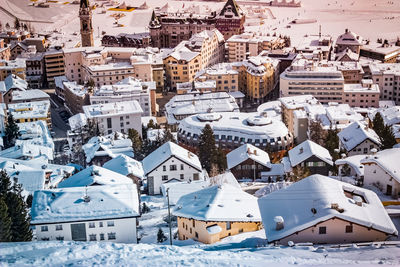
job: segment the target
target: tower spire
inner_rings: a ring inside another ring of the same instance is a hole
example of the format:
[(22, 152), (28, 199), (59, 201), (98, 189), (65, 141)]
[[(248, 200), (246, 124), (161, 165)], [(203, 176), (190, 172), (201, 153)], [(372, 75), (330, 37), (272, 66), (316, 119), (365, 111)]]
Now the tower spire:
[(80, 3), (80, 8), (88, 8), (89, 6), (89, 0), (81, 0)]

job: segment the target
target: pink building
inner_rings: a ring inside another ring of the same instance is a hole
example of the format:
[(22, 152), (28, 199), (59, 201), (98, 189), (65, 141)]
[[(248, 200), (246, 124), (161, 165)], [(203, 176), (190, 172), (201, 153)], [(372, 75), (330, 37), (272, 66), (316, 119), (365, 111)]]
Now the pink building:
[(362, 80), (362, 84), (344, 84), (343, 93), (343, 102), (350, 105), (352, 107), (358, 107), (365, 108), (372, 107), (379, 108), (379, 98), (380, 94), (379, 85), (373, 84), (373, 80)]

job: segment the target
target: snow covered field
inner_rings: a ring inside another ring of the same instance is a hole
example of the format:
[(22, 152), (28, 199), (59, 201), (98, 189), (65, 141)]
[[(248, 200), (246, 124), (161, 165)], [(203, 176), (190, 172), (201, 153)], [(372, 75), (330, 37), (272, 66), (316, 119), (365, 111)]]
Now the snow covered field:
[[(323, 34), (331, 34), (335, 38), (347, 28), (359, 34), (363, 37), (375, 41), (377, 37), (395, 40), (400, 34), (400, 1), (376, 0), (302, 0), (302, 8), (268, 7), (276, 19), (272, 19), (270, 14), (262, 26), (248, 26), (246, 30), (256, 31), (266, 33), (271, 33), (275, 32), (292, 36), (292, 44), (299, 43), (305, 34), (318, 34), (320, 24)], [(40, 8), (29, 6), (32, 2), (28, 0), (0, 0), (0, 6), (21, 18), (45, 21), (50, 21), (54, 23), (33, 23), (36, 29), (52, 31), (56, 29), (62, 32), (61, 39), (79, 39), (79, 35), (71, 35), (75, 32), (79, 32), (78, 5), (66, 4), (62, 1), (55, 3), (50, 3), (50, 8)], [(212, 10), (220, 10), (224, 2), (169, 1), (165, 0), (146, 0), (146, 2), (150, 8), (146, 10), (135, 10), (131, 12), (123, 12), (126, 16), (120, 19), (119, 23), (125, 27), (117, 27), (113, 24), (114, 20), (110, 15), (117, 12), (108, 11), (104, 14), (101, 13), (102, 8), (95, 9), (93, 18), (95, 43), (99, 45), (102, 30), (108, 34), (131, 33), (147, 31), (147, 27), (153, 8), (162, 6), (168, 2), (172, 12), (188, 8), (192, 6), (200, 6), (204, 12), (206, 5)], [(0, 9), (0, 16), (3, 26), (8, 21), (12, 26), (14, 19)], [(317, 23), (301, 24), (288, 24), (295, 19), (316, 19)], [(124, 2), (129, 6), (140, 6), (145, 0), (126, 0), (118, 2)], [(245, 11), (251, 5), (242, 5)], [(91, 0), (91, 2), (100, 4), (104, 2)], [(112, 6), (107, 6), (106, 9)]]
[[(246, 233), (226, 238), (219, 242), (212, 245), (205, 245), (192, 240), (179, 241), (174, 239), (172, 248), (168, 240), (161, 244), (157, 244), (157, 232), (160, 226), (168, 237), (168, 224), (163, 220), (167, 215), (167, 207), (162, 197), (157, 197), (142, 196), (142, 200), (150, 208), (150, 212), (142, 215), (139, 228), (140, 244), (120, 244), (104, 242), (78, 242), (44, 241), (20, 243), (0, 243), (0, 266), (87, 266), (91, 265), (114, 266), (128, 265), (133, 266), (270, 266), (287, 266), (292, 264), (312, 266), (328, 265), (341, 266), (349, 265), (372, 266), (383, 264), (396, 266), (400, 265), (400, 244), (388, 246), (372, 245), (360, 247), (355, 246), (344, 248), (324, 248), (320, 246), (276, 247), (267, 244), (264, 230)], [(177, 232), (174, 226), (173, 233)]]

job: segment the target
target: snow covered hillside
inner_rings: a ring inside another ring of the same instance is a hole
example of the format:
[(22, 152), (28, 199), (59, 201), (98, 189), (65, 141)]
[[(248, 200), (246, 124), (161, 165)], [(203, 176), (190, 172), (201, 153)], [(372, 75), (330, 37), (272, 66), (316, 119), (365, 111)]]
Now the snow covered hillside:
[(126, 265), (133, 266), (263, 266), (269, 265), (274, 266), (285, 266), (293, 264), (318, 266), (325, 265), (343, 266), (348, 265), (372, 266), (380, 264), (391, 265), (400, 265), (400, 246), (380, 247), (371, 246), (359, 248), (355, 247), (336, 249), (325, 249), (317, 247), (275, 247), (271, 246), (259, 247), (264, 241), (259, 238), (249, 238), (240, 242), (236, 239), (210, 246), (200, 245), (194, 245), (182, 247), (176, 246), (143, 244), (123, 244), (92, 242), (55, 242), (4, 243), (0, 244), (0, 266), (59, 266), (63, 265), (76, 266), (101, 265), (114, 266)]

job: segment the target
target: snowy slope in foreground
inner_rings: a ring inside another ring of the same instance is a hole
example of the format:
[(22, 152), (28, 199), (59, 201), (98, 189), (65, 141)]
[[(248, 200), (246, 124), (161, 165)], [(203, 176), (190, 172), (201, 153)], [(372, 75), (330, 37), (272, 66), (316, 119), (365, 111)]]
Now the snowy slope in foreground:
[(263, 243), (263, 239), (251, 238), (238, 243), (220, 243), (213, 246), (195, 245), (183, 247), (163, 245), (139, 244), (124, 244), (89, 242), (40, 242), (18, 243), (0, 243), (0, 266), (54, 266), (67, 265), (71, 266), (108, 265), (119, 266), (123, 265), (136, 266), (268, 266), (285, 266), (293, 264), (318, 266), (328, 264), (336, 266), (354, 265), (371, 266), (380, 264), (391, 265), (400, 265), (400, 245), (382, 248), (373, 247), (330, 249), (326, 250), (322, 248), (312, 247), (255, 247)]

